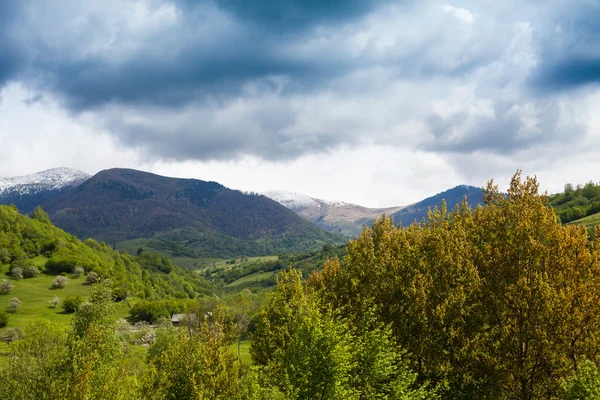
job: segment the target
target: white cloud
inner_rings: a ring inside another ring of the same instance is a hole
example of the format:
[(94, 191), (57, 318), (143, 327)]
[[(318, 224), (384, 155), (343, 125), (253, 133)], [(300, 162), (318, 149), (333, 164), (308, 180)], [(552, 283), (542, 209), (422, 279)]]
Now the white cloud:
[(457, 19), (463, 22), (468, 24), (472, 24), (476, 22), (478, 16), (473, 14), (468, 10), (464, 8), (455, 7), (449, 4), (444, 4), (442, 7), (443, 11), (447, 13), (451, 13)]

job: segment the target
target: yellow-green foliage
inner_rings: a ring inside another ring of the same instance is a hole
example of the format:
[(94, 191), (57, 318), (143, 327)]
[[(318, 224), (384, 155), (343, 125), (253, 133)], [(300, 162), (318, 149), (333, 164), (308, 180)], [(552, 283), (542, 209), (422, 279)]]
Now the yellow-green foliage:
[(377, 306), (380, 320), (391, 324), (396, 340), (412, 354), (413, 364), (420, 376), (449, 387), (443, 398), (491, 398), (550, 399), (560, 394), (560, 380), (576, 370), (578, 360), (585, 356), (597, 362), (600, 332), (600, 239), (590, 241), (584, 228), (562, 226), (546, 203), (546, 197), (538, 194), (538, 182), (533, 178), (521, 181), (519, 172), (513, 177), (507, 196), (490, 182), (485, 193), (486, 206), (471, 210), (465, 205), (449, 214), (443, 207), (430, 213), (428, 221), (405, 228), (397, 228), (385, 216), (350, 244), (345, 267), (333, 260), (310, 282), (329, 302), (349, 316), (360, 315), (372, 303)]

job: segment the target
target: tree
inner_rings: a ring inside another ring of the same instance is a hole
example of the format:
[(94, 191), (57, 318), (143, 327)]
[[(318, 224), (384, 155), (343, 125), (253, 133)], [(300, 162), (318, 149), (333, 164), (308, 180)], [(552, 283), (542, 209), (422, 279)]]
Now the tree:
[(94, 284), (94, 283), (98, 282), (98, 274), (95, 272), (92, 271), (88, 273), (86, 278), (86, 282), (90, 284)]
[(145, 396), (161, 399), (244, 399), (250, 389), (245, 385), (246, 369), (238, 359), (227, 351), (235, 339), (232, 335), (235, 331), (234, 326), (225, 322), (223, 311), (217, 308), (211, 312), (198, 315), (194, 318), (189, 318), (180, 329), (175, 341), (171, 342), (159, 337), (154, 345), (150, 347), (149, 354), (151, 354), (149, 371), (145, 378), (144, 389)]
[(426, 386), (415, 385), (417, 375), (411, 371), (408, 361), (391, 337), (391, 329), (377, 322), (372, 312), (366, 313), (361, 324), (352, 327), (347, 320), (339, 318), (329, 305), (320, 301), (320, 294), (313, 292), (311, 287), (303, 285), (300, 272), (292, 269), (281, 274), (277, 291), (261, 314), (260, 322), (253, 336), (251, 355), (263, 374), (267, 383), (279, 389), (287, 398), (308, 399), (382, 398), (425, 399), (434, 399), (438, 397), (435, 392), (428, 390)]
[(62, 388), (64, 392), (60, 398), (87, 399), (102, 399), (106, 398), (117, 399), (138, 398), (136, 381), (131, 376), (122, 360), (122, 347), (117, 332), (118, 322), (115, 316), (115, 312), (110, 288), (105, 285), (95, 285), (92, 289), (89, 301), (80, 305), (72, 321), (70, 334), (68, 340), (67, 362), (64, 368), (65, 372)]
[(513, 178), (506, 195), (490, 182), (485, 190), (485, 206), (472, 210), (465, 204), (448, 214), (444, 204), (420, 224), (414, 224), (406, 228), (395, 227), (390, 219), (383, 217), (349, 244), (347, 259), (343, 267), (335, 260), (329, 262), (322, 271), (311, 278), (311, 283), (325, 299), (351, 320), (365, 314), (371, 303), (376, 307), (378, 320), (391, 325), (396, 340), (409, 351), (420, 378), (447, 385), (443, 398), (513, 398), (525, 400), (556, 397), (560, 392), (560, 380), (572, 374), (583, 357), (594, 359), (600, 342), (600, 305), (596, 300), (600, 294), (600, 239), (589, 240), (586, 230), (573, 226), (562, 227), (548, 206), (546, 196), (538, 194), (538, 184), (535, 178), (522, 179), (519, 171)]
[(22, 304), (22, 302), (16, 297), (14, 297), (10, 299), (9, 303), (9, 307), (8, 307), (10, 312), (15, 313), (17, 310)]
[(56, 288), (63, 288), (67, 285), (68, 281), (68, 278), (63, 276), (58, 276), (53, 282), (53, 287)]
[(59, 304), (60, 300), (59, 297), (55, 296), (54, 296), (52, 300), (50, 302), (53, 308), (57, 308), (55, 307)]
[(11, 255), (10, 251), (6, 248), (1, 247), (0, 250), (0, 264), (6, 264), (10, 263), (11, 259)]
[(22, 339), (10, 346), (10, 350), (7, 356), (9, 362), (0, 364), (0, 398), (7, 399), (57, 399), (68, 397), (59, 395), (59, 389), (63, 384), (62, 367), (66, 361), (66, 343), (64, 329), (44, 319), (40, 319), (26, 328)]
[(23, 277), (26, 278), (31, 278), (39, 275), (40, 273), (39, 269), (36, 266), (32, 265), (27, 265), (23, 270)]
[(570, 183), (566, 183), (564, 187), (564, 193), (567, 195), (572, 195), (575, 190), (573, 186), (574, 185)]
[(22, 279), (23, 277), (23, 270), (22, 268), (18, 266), (15, 266), (11, 268), (11, 276), (15, 279)]
[(13, 342), (19, 340), (23, 337), (23, 333), (21, 329), (19, 328), (6, 328), (2, 331), (0, 331), (0, 342), (3, 342), (8, 344), (9, 345)]
[(3, 279), (0, 283), (0, 293), (5, 294), (10, 293), (14, 288), (14, 287), (10, 282), (5, 279)]
[(563, 387), (563, 393), (560, 398), (563, 400), (600, 400), (600, 371), (597, 366), (589, 360), (585, 360), (574, 374), (565, 380)]
[(0, 312), (0, 328), (3, 328), (7, 326), (9, 321), (9, 315), (5, 312)]
[[(73, 313), (77, 311), (83, 302), (82, 298), (79, 296), (70, 296), (65, 298), (62, 304), (62, 308), (68, 313)], [(58, 299), (57, 297), (54, 299)]]
[(73, 273), (77, 278), (80, 277), (81, 274), (84, 273), (84, 269), (80, 266), (76, 266), (73, 270)]
[(34, 210), (32, 214), (32, 219), (34, 219), (46, 224), (52, 224), (49, 215), (39, 206), (34, 209)]

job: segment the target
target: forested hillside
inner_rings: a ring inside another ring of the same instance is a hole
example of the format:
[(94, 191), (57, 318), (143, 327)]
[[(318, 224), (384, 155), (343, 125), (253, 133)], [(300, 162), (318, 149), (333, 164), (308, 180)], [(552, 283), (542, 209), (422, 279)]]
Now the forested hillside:
[(226, 188), (218, 183), (187, 179), (169, 178), (134, 170), (115, 169), (100, 172), (75, 190), (53, 199), (43, 205), (56, 225), (83, 239), (91, 237), (114, 244), (120, 241), (143, 238), (154, 239), (156, 247), (172, 241), (187, 249), (194, 256), (228, 257), (242, 255), (248, 256), (274, 254), (286, 251), (299, 252), (320, 248), (324, 243), (339, 243), (343, 239), (324, 231), (272, 200), (262, 195), (246, 194)]
[(567, 223), (581, 219), (585, 217), (600, 213), (600, 186), (591, 181), (584, 185), (578, 185), (575, 187), (571, 184), (566, 184), (564, 192), (549, 196), (549, 205), (554, 208), (561, 221)]

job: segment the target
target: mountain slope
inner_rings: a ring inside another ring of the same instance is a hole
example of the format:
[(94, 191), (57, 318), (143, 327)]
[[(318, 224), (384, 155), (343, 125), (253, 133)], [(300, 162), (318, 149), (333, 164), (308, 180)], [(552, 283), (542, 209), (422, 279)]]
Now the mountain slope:
[(385, 213), (390, 214), (395, 213), (404, 207), (374, 208), (369, 208), (354, 204), (340, 201), (331, 201), (314, 198), (303, 194), (291, 192), (279, 191), (271, 191), (263, 193), (268, 197), (276, 201), (295, 212), (301, 216), (315, 223), (322, 228), (332, 232), (338, 233), (347, 237), (353, 237), (360, 234), (364, 226), (372, 223), (373, 219), (380, 216)]
[(14, 204), (21, 212), (28, 213), (32, 211), (35, 207), (80, 185), (91, 177), (89, 175), (73, 169), (65, 168), (56, 168), (24, 176), (9, 178), (0, 178), (0, 204), (5, 205)]
[(132, 239), (147, 238), (157, 241), (154, 245), (164, 247), (183, 246), (190, 249), (198, 256), (260, 255), (288, 251), (304, 251), (317, 248), (327, 242), (336, 243), (341, 239), (322, 230), (274, 201), (262, 195), (252, 195), (229, 189), (217, 183), (198, 180), (169, 178), (135, 170), (121, 169), (111, 169), (99, 173), (72, 191), (50, 200), (42, 205), (56, 225), (82, 238), (92, 237), (113, 243)]
[(439, 207), (444, 199), (445, 200), (449, 211), (462, 202), (466, 195), (468, 204), (472, 207), (483, 204), (483, 194), (482, 189), (476, 187), (465, 185), (460, 185), (451, 189), (425, 199), (419, 202), (406, 207), (392, 214), (395, 222), (400, 223), (405, 226), (409, 225), (415, 221), (420, 222), (422, 218), (426, 216), (429, 208)]

